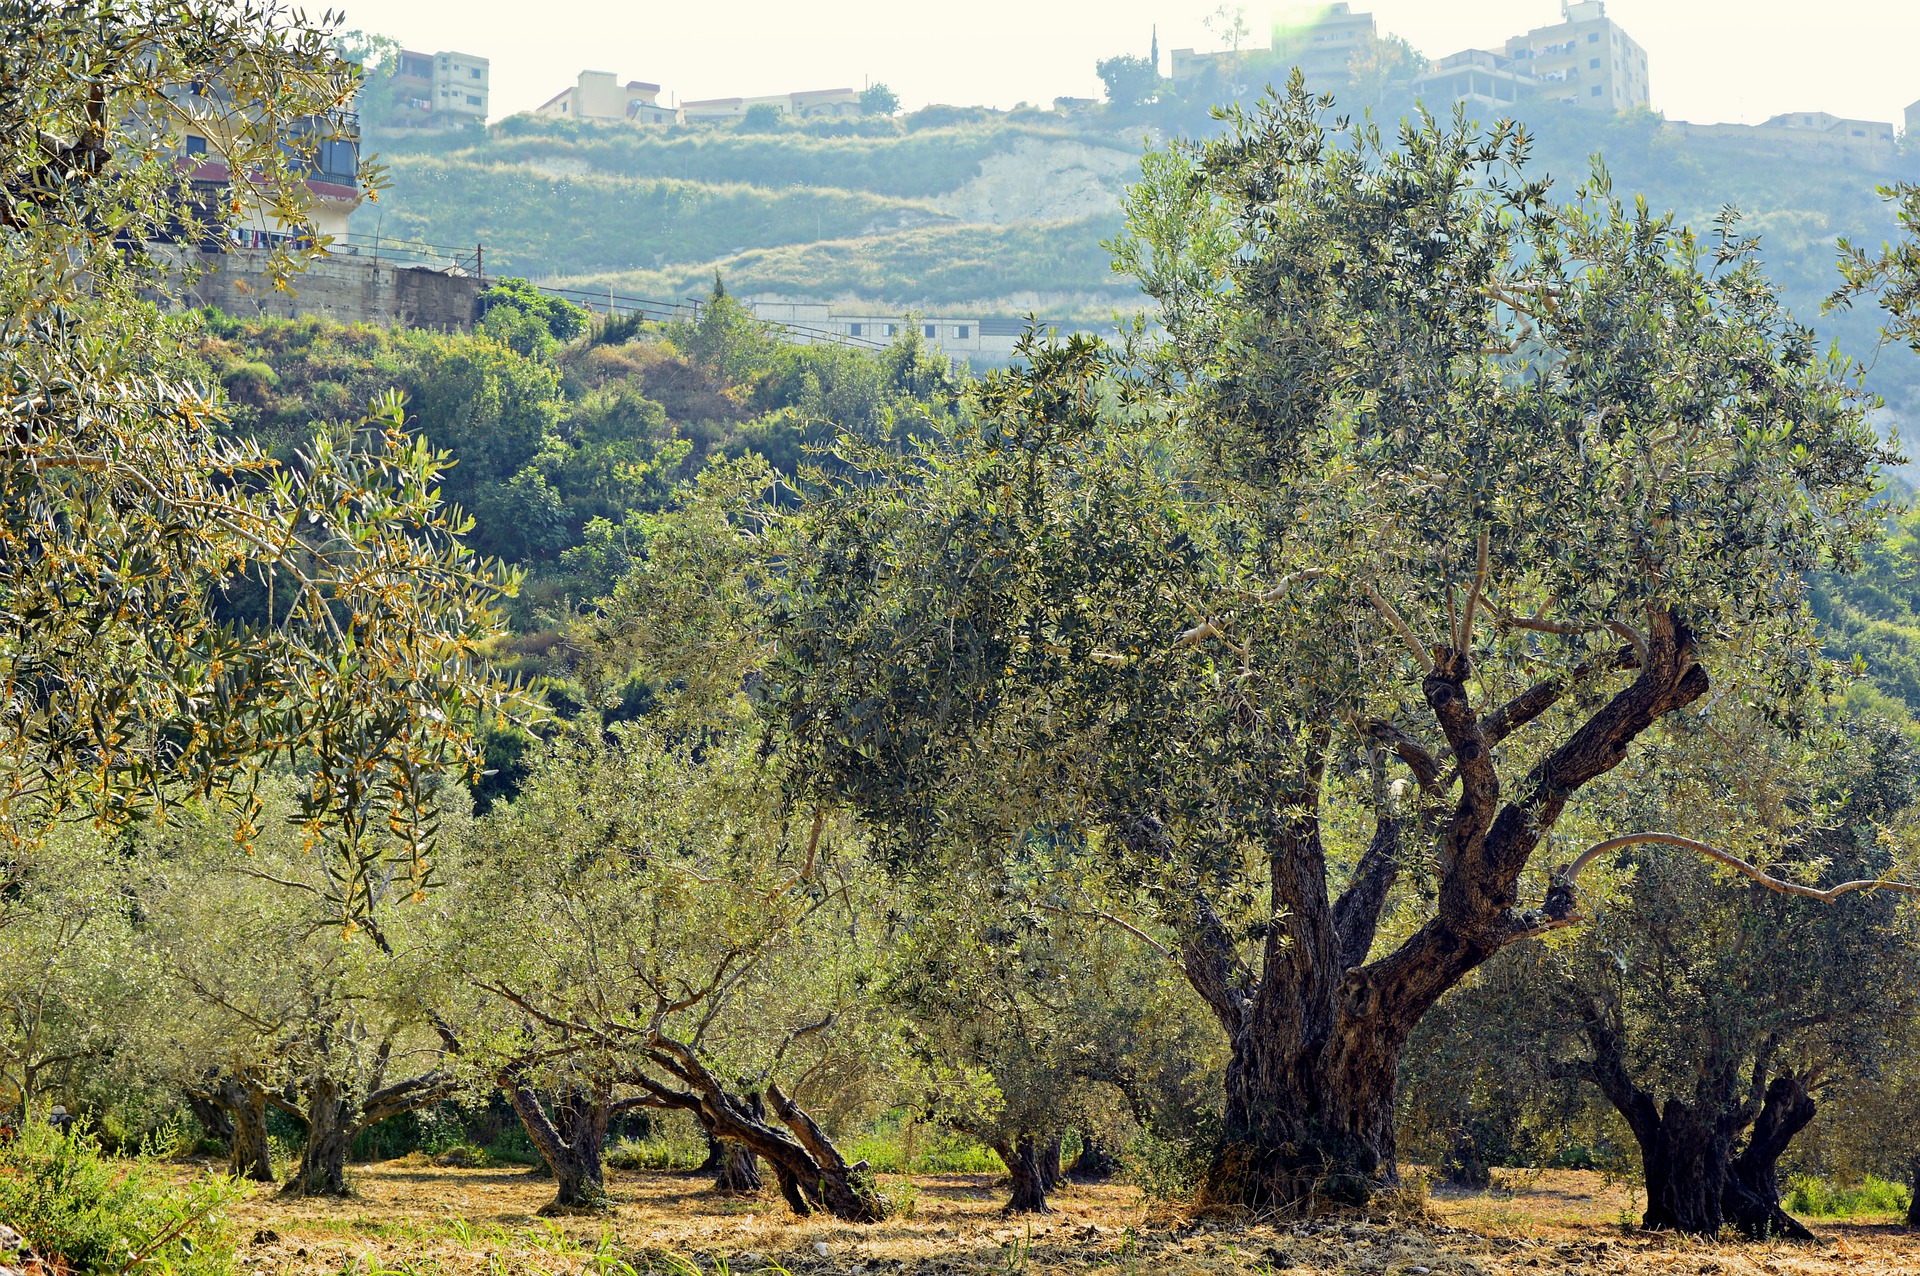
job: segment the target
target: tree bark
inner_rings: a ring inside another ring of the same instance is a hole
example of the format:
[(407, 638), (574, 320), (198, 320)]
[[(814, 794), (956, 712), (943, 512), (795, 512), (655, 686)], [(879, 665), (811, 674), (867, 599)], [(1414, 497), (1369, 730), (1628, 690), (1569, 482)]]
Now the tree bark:
[(1670, 1097), (1660, 1110), (1658, 1119), (1645, 1136), (1636, 1128), (1641, 1147), (1648, 1199), (1642, 1225), (1649, 1230), (1668, 1230), (1708, 1237), (1716, 1236), (1726, 1220), (1724, 1203), (1733, 1141), (1724, 1121), (1710, 1119), (1693, 1106)]
[(268, 1184), (274, 1181), (270, 1145), (266, 1122), (267, 1103), (264, 1089), (256, 1083), (229, 1079), (223, 1082), (223, 1090), (232, 1096), (227, 1109), (231, 1123), (232, 1134), (229, 1144), (231, 1163), (235, 1176)]
[[(721, 1195), (757, 1195), (765, 1185), (759, 1167), (759, 1160), (750, 1147), (734, 1141), (717, 1140), (718, 1157), (715, 1172), (714, 1190)], [(751, 1094), (745, 1097), (745, 1107), (750, 1114), (764, 1122), (766, 1115), (765, 1102), (760, 1094)]]
[(1785, 1071), (1768, 1084), (1764, 1104), (1749, 1133), (1746, 1146), (1730, 1167), (1723, 1199), (1725, 1216), (1749, 1239), (1785, 1238), (1812, 1241), (1814, 1235), (1781, 1207), (1776, 1164), (1792, 1140), (1816, 1116), (1817, 1104), (1806, 1091), (1803, 1080)]
[(1099, 1137), (1083, 1131), (1081, 1147), (1078, 1155), (1066, 1172), (1067, 1180), (1083, 1183), (1103, 1182), (1113, 1177), (1121, 1168), (1119, 1159), (1108, 1145)]
[(1908, 1170), (1910, 1200), (1905, 1220), (1907, 1228), (1920, 1228), (1920, 1155), (1910, 1159)]
[(304, 1114), (307, 1136), (296, 1171), (283, 1188), (283, 1194), (291, 1196), (346, 1196), (345, 1165), (352, 1141), (359, 1127), (343, 1089), (333, 1077), (319, 1075), (311, 1082)]
[(1011, 1138), (1003, 1138), (992, 1145), (993, 1149), (1007, 1167), (1011, 1178), (1011, 1195), (1004, 1212), (1011, 1214), (1052, 1212), (1047, 1202), (1047, 1181), (1043, 1170), (1040, 1142), (1031, 1134), (1024, 1133)]
[(550, 1114), (520, 1068), (509, 1067), (501, 1072), (499, 1082), (530, 1138), (553, 1174), (557, 1197), (541, 1210), (545, 1213), (573, 1213), (605, 1210), (610, 1203), (604, 1185), (603, 1151), (612, 1104), (606, 1087), (568, 1083), (556, 1094)]
[[(1319, 814), (1331, 729), (1308, 740), (1299, 772), (1277, 780), (1265, 831), (1273, 917), (1257, 979), (1239, 957), (1237, 945), (1194, 880), (1165, 896), (1166, 916), (1179, 935), (1181, 964), (1189, 981), (1218, 1018), (1230, 1044), (1221, 1148), (1202, 1186), (1202, 1200), (1228, 1206), (1296, 1208), (1320, 1202), (1359, 1204), (1398, 1176), (1394, 1123), (1399, 1059), (1412, 1030), (1445, 992), (1506, 945), (1537, 935), (1564, 917), (1572, 899), (1557, 900), (1560, 912), (1522, 910), (1517, 899), (1520, 875), (1577, 790), (1622, 762), (1633, 742), (1659, 718), (1692, 702), (1709, 688), (1690, 635), (1671, 613), (1651, 613), (1640, 649), (1544, 683), (1483, 716), (1470, 702), (1471, 662), (1466, 652), (1436, 646), (1422, 692), (1452, 754), (1458, 797), (1437, 838), (1441, 875), (1435, 916), (1391, 952), (1366, 965), (1380, 914), (1377, 902), (1392, 879), (1400, 830), (1390, 801), (1376, 802), (1376, 836), (1342, 899), (1330, 900)], [(1511, 796), (1503, 794), (1492, 746), (1539, 717), (1590, 674), (1629, 668), (1640, 672), (1522, 777)], [(1135, 852), (1171, 865), (1181, 862), (1157, 816), (1136, 810), (1120, 813), (1115, 829)]]
[(1067, 1181), (1062, 1166), (1063, 1135), (1055, 1134), (1037, 1143), (1037, 1162), (1045, 1191), (1050, 1194)]

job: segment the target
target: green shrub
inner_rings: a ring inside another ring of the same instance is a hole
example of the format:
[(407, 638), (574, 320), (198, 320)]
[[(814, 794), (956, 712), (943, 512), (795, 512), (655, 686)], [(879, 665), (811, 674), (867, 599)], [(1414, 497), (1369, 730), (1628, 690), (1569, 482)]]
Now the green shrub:
[(181, 1276), (225, 1274), (232, 1268), (233, 1246), (221, 1209), (243, 1192), (237, 1181), (218, 1176), (181, 1183), (146, 1156), (120, 1163), (107, 1158), (90, 1130), (64, 1137), (47, 1125), (30, 1123), (0, 1153), (0, 1216), (22, 1234), (33, 1250), (57, 1269), (63, 1265), (76, 1273), (122, 1273), (134, 1267)]
[(1818, 1217), (1848, 1217), (1863, 1215), (1904, 1214), (1908, 1207), (1910, 1193), (1906, 1187), (1869, 1175), (1857, 1184), (1844, 1185), (1811, 1175), (1799, 1175), (1790, 1179), (1784, 1205), (1789, 1213)]

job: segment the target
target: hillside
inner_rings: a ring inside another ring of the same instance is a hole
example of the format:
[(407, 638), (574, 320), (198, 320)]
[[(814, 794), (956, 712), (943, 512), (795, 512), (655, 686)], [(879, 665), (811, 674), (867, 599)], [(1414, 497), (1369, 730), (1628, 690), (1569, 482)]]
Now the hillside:
[(1132, 291), (1110, 276), (1101, 243), (1118, 229), (1118, 196), (1137, 169), (1138, 140), (1023, 122), (867, 122), (879, 135), (699, 131), (643, 132), (629, 127), (516, 117), (481, 139), (384, 142), (391, 187), (356, 229), (444, 244), (486, 243), (492, 269), (579, 286), (662, 296), (703, 290), (717, 267), (747, 294), (858, 299), (907, 308), (1026, 309), (1105, 315)]
[[(995, 114), (936, 108), (903, 119), (842, 122), (770, 133), (709, 129), (644, 131), (622, 125), (514, 117), (485, 137), (387, 143), (392, 186), (360, 229), (448, 244), (486, 243), (491, 269), (584, 288), (662, 297), (704, 292), (716, 268), (744, 295), (858, 301), (887, 307), (1042, 314), (1061, 319), (1100, 320), (1137, 297), (1125, 281), (1112, 277), (1102, 243), (1118, 229), (1118, 197), (1134, 173), (1147, 130), (1179, 127), (1180, 118)], [(1723, 208), (1738, 208), (1794, 311), (1857, 358), (1870, 357), (1878, 323), (1870, 312), (1822, 319), (1819, 308), (1834, 283), (1834, 241), (1843, 235), (1877, 243), (1894, 229), (1874, 186), (1895, 176), (1920, 176), (1920, 159), (1895, 175), (1739, 152), (1714, 139), (1686, 139), (1647, 114), (1615, 118), (1537, 104), (1525, 110), (1536, 164), (1570, 197), (1598, 154), (1618, 191), (1638, 195), (1707, 235)], [(1890, 401), (1888, 420), (1920, 446), (1920, 361), (1890, 356), (1875, 366), (1868, 384)]]

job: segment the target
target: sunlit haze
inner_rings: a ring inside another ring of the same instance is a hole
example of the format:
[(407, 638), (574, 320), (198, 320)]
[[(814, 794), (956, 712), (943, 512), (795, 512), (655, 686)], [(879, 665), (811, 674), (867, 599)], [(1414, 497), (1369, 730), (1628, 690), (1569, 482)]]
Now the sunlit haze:
[[(470, 3), (466, 0), (358, 0), (346, 7), (348, 25), (396, 37), (409, 48), (469, 52), (490, 58), (494, 117), (531, 109), (587, 68), (658, 83), (678, 99), (759, 94), (887, 82), (909, 109), (934, 102), (1009, 108), (1023, 101), (1041, 105), (1060, 95), (1099, 96), (1094, 60), (1118, 53), (1145, 54), (1157, 23), (1162, 67), (1173, 47), (1219, 48), (1217, 5), (1198, 0), (978, 0), (966, 6), (903, 5), (894, 0), (839, 0), (807, 6), (784, 0), (708, 0), (704, 3), (644, 5), (594, 0), (527, 6)], [(1920, 4), (1912, 0), (1829, 0), (1819, 4), (1770, 0), (1608, 0), (1606, 12), (1650, 53), (1653, 106), (1671, 119), (1754, 123), (1783, 111), (1816, 110), (1899, 123), (1905, 105), (1920, 97)], [(1382, 32), (1402, 35), (1431, 58), (1469, 47), (1497, 47), (1506, 37), (1559, 20), (1559, 0), (1354, 0), (1353, 9), (1373, 12)], [(1244, 5), (1252, 45), (1264, 46), (1273, 17), (1285, 4)]]

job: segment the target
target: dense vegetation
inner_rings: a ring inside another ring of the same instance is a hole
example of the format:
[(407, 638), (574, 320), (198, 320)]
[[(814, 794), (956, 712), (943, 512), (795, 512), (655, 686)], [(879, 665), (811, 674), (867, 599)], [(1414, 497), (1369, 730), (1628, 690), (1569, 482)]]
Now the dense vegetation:
[[(7, 344), (5, 673), (7, 880), (0, 896), (0, 1075), (27, 1131), (0, 1154), (0, 1202), (56, 1266), (226, 1271), (222, 1184), (182, 1184), (106, 1157), (204, 1140), (292, 1196), (351, 1192), (350, 1154), (417, 1145), (469, 1160), (519, 1150), (554, 1176), (556, 1211), (604, 1209), (607, 1161), (705, 1149), (716, 1192), (777, 1192), (789, 1211), (867, 1225), (907, 1206), (855, 1147), (873, 1131), (933, 1130), (948, 1162), (1004, 1165), (1011, 1212), (1043, 1212), (1069, 1175), (1128, 1174), (1153, 1193), (1238, 1209), (1358, 1208), (1403, 1184), (1409, 1152), (1468, 1182), (1497, 1161), (1585, 1160), (1639, 1174), (1649, 1229), (1796, 1236), (1794, 1171), (1920, 1178), (1914, 1115), (1920, 818), (1908, 651), (1913, 551), (1856, 369), (1798, 322), (1736, 218), (1697, 234), (1591, 178), (1570, 193), (1538, 180), (1519, 130), (1424, 122), (1396, 140), (1337, 126), (1298, 82), (1210, 140), (1150, 156), (1111, 249), (1156, 313), (1127, 343), (1029, 338), (1015, 366), (975, 380), (909, 338), (882, 352), (779, 343), (715, 279), (697, 323), (598, 322), (514, 279), (488, 290), (476, 332), (450, 334), (158, 313), (142, 295), (167, 279), (135, 250), (183, 218), (165, 146), (100, 118), (99, 83), (133, 119), (241, 45), (257, 55), (262, 118), (229, 141), (299, 199), (265, 107), (311, 117), (341, 88), (321, 32), (272, 10), (130, 25), (111, 3), (84, 21), (35, 23), (48, 50), (14, 68), (85, 144), (0, 149), (0, 300), (23, 335)], [(1920, 193), (1906, 193), (1900, 249), (1850, 258), (1846, 295), (1920, 349)]]

